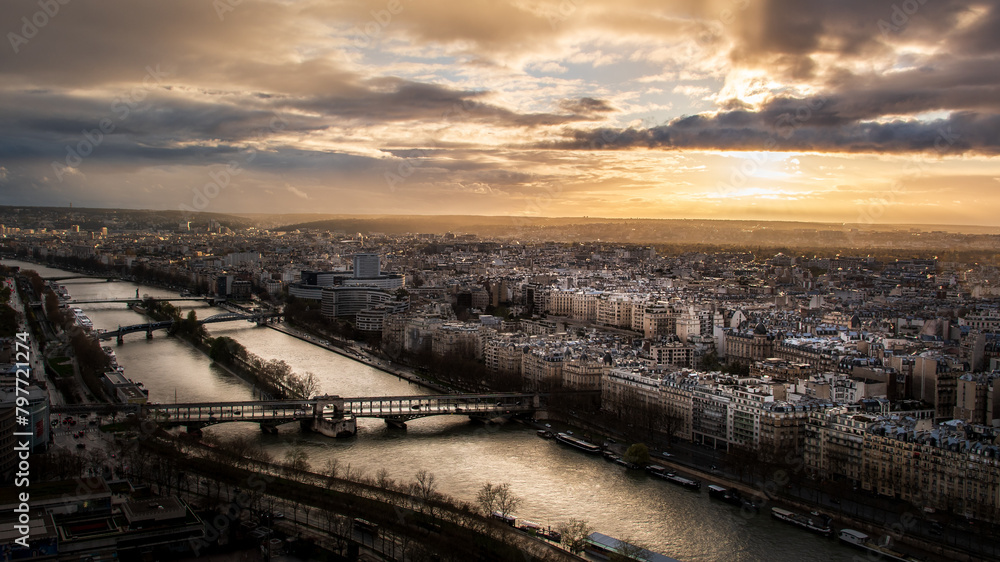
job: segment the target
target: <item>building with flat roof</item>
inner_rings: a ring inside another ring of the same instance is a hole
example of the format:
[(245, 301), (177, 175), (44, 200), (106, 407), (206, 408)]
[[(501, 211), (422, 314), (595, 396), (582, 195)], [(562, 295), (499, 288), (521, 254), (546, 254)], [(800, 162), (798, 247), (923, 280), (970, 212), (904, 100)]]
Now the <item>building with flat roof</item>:
[(126, 404), (145, 404), (149, 395), (118, 371), (108, 371), (103, 375), (102, 380), (109, 394), (114, 397), (118, 402)]
[[(27, 411), (27, 423), (22, 425), (13, 425), (15, 419), (0, 415), (0, 428), (5, 428), (9, 425), (17, 431), (31, 433), (30, 446), (33, 452), (44, 451), (48, 446), (50, 431), (49, 397), (46, 391), (33, 384), (26, 387), (21, 386), (19, 393), (15, 380), (11, 378), (9, 382), (5, 379), (4, 384), (0, 389), (0, 411), (14, 413), (16, 404)], [(13, 451), (12, 447), (0, 450), (0, 475), (6, 474), (1, 468), (8, 465), (7, 455)], [(26, 407), (16, 403), (17, 397), (26, 398), (28, 402)], [(5, 431), (0, 438), (0, 443), (5, 443), (7, 438), (13, 434)]]
[(380, 258), (378, 254), (372, 253), (358, 253), (353, 256), (354, 275), (352, 276), (356, 279), (367, 279), (376, 278), (381, 275), (380, 264)]

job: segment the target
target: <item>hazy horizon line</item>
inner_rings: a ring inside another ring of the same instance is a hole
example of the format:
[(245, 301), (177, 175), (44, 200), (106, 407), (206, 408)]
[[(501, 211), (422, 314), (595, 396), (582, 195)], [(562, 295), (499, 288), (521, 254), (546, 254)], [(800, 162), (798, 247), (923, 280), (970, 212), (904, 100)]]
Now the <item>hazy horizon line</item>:
[(47, 205), (0, 205), (1, 208), (97, 211), (172, 212), (199, 215), (228, 215), (238, 217), (267, 216), (275, 217), (288, 216), (314, 216), (319, 217), (316, 222), (341, 218), (389, 218), (422, 217), (507, 218), (523, 220), (554, 220), (577, 219), (617, 221), (632, 220), (661, 221), (750, 222), (829, 225), (841, 227), (849, 226), (860, 229), (878, 227), (919, 227), (932, 230), (936, 227), (971, 228), (994, 229), (1000, 232), (1000, 225), (976, 224), (883, 222), (874, 222), (866, 224), (836, 221), (746, 218), (726, 218), (672, 217), (621, 217), (586, 215), (532, 216), (508, 214), (460, 214), (450, 213), (444, 214), (422, 213), (397, 214), (389, 213), (332, 213), (310, 212), (287, 212), (281, 213), (257, 212), (197, 211), (193, 213), (181, 209), (159, 208), (99, 207), (82, 207)]

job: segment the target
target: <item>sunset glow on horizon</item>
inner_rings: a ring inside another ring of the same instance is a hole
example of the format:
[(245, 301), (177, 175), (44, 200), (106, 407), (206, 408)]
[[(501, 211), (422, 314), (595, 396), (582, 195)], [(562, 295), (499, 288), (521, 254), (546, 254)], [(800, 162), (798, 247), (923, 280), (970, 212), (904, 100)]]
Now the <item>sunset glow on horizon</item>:
[(49, 14), (38, 2), (5, 2), (0, 9), (6, 43), (0, 51), (0, 204), (140, 208), (252, 213), (439, 214), (796, 220), (860, 224), (1000, 224), (1000, 1), (636, 0), (301, 1), (267, 0), (54, 2)]

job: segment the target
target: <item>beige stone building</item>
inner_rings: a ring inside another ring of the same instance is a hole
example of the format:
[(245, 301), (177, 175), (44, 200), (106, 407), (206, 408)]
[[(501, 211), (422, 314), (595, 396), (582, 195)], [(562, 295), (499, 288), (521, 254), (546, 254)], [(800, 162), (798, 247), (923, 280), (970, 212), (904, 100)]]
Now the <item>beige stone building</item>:
[(968, 373), (957, 378), (957, 392), (954, 418), (962, 420), (968, 423), (977, 424), (992, 425), (994, 420), (1000, 417), (1000, 373), (978, 374)]
[(522, 369), (522, 362), (527, 346), (527, 338), (523, 336), (497, 336), (483, 339), (483, 359), (485, 366), (493, 372), (505, 375), (521, 375)]
[(643, 355), (651, 368), (663, 368), (670, 366), (679, 368), (692, 367), (694, 350), (693, 346), (677, 341), (650, 344), (648, 341), (643, 347)]
[(580, 390), (601, 390), (602, 374), (611, 367), (606, 365), (600, 359), (587, 356), (582, 356), (564, 362), (562, 372), (563, 387), (567, 389)]
[(470, 358), (482, 358), (482, 349), (480, 335), (480, 326), (476, 324), (455, 322), (448, 322), (437, 326), (432, 335), (432, 352), (439, 357), (452, 354)]
[(628, 329), (632, 328), (632, 318), (633, 302), (624, 296), (616, 295), (601, 299), (598, 303), (598, 310), (597, 323), (606, 326), (610, 326)]
[(992, 428), (964, 423), (957, 420), (934, 425), (929, 415), (923, 419), (897, 415), (872, 415), (841, 410), (810, 415), (804, 458), (808, 470), (822, 478), (843, 478), (864, 490), (908, 501), (915, 507), (946, 511), (995, 523), (1000, 521), (1000, 446)]
[(543, 346), (529, 348), (529, 352), (524, 354), (522, 360), (522, 373), (524, 388), (529, 391), (543, 391), (548, 390), (562, 383), (564, 362), (566, 358), (566, 350), (562, 347), (543, 345)]
[(751, 332), (728, 331), (725, 336), (725, 357), (728, 362), (750, 365), (755, 362), (764, 360), (773, 357), (777, 335), (769, 332), (761, 323)]

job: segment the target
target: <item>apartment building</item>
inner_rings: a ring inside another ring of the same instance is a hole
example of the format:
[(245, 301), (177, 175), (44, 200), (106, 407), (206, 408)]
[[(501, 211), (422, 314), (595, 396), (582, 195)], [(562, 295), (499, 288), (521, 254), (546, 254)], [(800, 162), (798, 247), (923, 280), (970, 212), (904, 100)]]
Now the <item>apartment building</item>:
[(527, 350), (527, 337), (522, 335), (507, 335), (485, 338), (483, 344), (483, 360), (487, 368), (496, 373), (507, 375), (520, 375), (522, 371), (522, 362)]
[(605, 362), (602, 358), (584, 355), (564, 362), (562, 370), (564, 388), (576, 390), (601, 390), (602, 376), (606, 369), (610, 369), (609, 362)]
[(973, 424), (992, 425), (994, 420), (1000, 417), (1000, 371), (990, 373), (967, 373), (957, 378), (956, 399), (954, 418)]
[(435, 326), (431, 340), (431, 350), (433, 354), (439, 357), (447, 355), (456, 355), (467, 358), (481, 358), (483, 351), (480, 335), (480, 329), (478, 325), (458, 322), (448, 322)]

